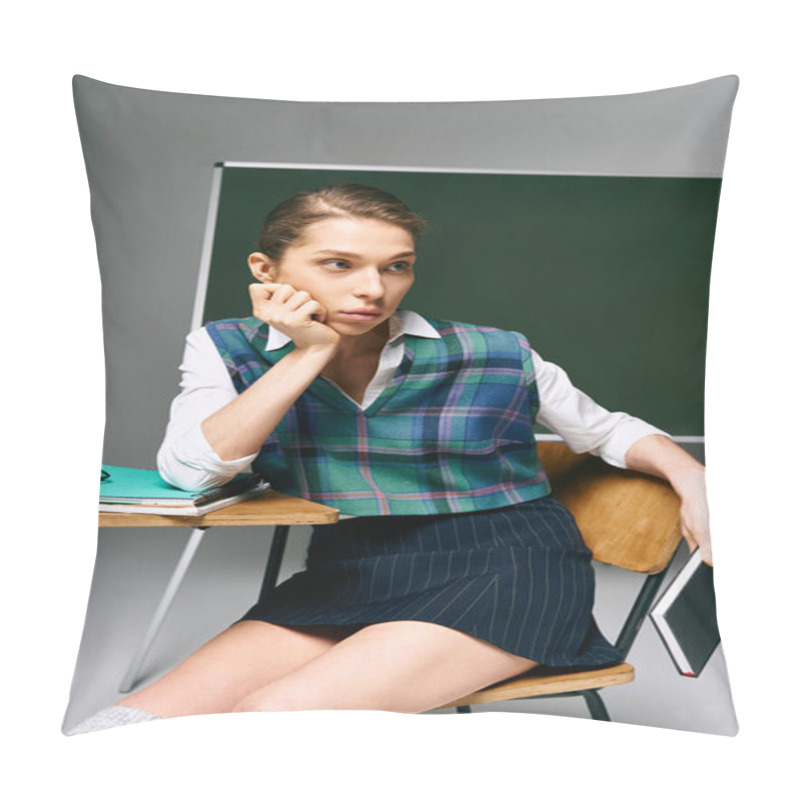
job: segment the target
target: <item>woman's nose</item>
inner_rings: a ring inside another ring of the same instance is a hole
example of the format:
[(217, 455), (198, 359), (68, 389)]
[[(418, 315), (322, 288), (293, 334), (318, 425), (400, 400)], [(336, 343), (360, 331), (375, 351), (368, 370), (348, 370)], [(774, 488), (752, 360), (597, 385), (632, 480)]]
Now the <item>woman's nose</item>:
[(385, 288), (383, 280), (378, 270), (368, 270), (364, 273), (360, 275), (354, 292), (359, 296), (378, 298), (384, 294)]

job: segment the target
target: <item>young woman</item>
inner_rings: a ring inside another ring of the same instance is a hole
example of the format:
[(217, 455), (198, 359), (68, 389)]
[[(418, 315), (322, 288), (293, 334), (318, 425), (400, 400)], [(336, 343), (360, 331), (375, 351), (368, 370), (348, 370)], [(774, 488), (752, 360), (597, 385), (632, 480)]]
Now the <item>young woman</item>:
[(398, 307), (413, 284), (417, 239), (425, 223), (390, 193), (359, 185), (341, 185), (295, 196), (272, 210), (262, 229), (258, 251), (250, 255), (252, 317), (211, 323), (187, 336), (180, 395), (175, 399), (157, 464), (164, 479), (189, 490), (221, 485), (248, 467), (265, 475), (278, 490), (334, 506), (343, 513), (338, 524), (314, 528), (305, 570), (281, 584), (237, 621), (156, 682), (89, 719), (70, 734), (155, 718), (220, 712), (301, 709), (378, 709), (412, 713), (432, 709), (486, 686), (544, 665), (602, 665), (622, 657), (598, 630), (592, 615), (594, 587), (591, 557), (569, 512), (551, 496), (533, 437), (534, 420), (555, 431), (577, 452), (591, 451), (612, 464), (667, 478), (680, 496), (684, 537), (711, 560), (703, 467), (660, 430), (627, 414), (608, 412), (575, 388), (561, 368), (543, 361), (521, 334), (483, 326), (428, 318)]

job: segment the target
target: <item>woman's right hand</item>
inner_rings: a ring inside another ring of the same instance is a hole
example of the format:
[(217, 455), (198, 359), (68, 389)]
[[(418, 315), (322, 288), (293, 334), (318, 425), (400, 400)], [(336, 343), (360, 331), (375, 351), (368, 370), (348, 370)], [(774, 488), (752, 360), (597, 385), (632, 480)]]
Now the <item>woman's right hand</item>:
[(297, 291), (290, 284), (268, 283), (254, 283), (249, 285), (249, 289), (253, 310), (253, 315), (290, 337), (294, 341), (296, 349), (305, 349), (316, 346), (326, 346), (334, 348), (339, 344), (341, 337), (334, 329), (324, 323), (327, 313), (326, 309), (305, 291)]

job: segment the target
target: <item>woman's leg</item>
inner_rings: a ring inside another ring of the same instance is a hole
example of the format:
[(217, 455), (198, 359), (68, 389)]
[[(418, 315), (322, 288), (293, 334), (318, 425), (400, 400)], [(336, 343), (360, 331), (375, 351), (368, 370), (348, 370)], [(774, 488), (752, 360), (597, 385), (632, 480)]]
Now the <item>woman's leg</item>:
[(116, 704), (141, 709), (161, 717), (169, 717), (230, 712), (246, 696), (260, 687), (288, 674), (323, 654), (353, 632), (343, 626), (325, 626), (289, 627), (260, 621), (247, 620), (235, 624), (209, 641), (177, 666), (152, 684), (130, 695)]
[(435, 708), (472, 692), (531, 669), (537, 662), (505, 651), (485, 641), (439, 624), (410, 620), (371, 624), (338, 643), (316, 658), (281, 678), (275, 679), (248, 694), (233, 710), (240, 711), (306, 709), (369, 709), (416, 713)]

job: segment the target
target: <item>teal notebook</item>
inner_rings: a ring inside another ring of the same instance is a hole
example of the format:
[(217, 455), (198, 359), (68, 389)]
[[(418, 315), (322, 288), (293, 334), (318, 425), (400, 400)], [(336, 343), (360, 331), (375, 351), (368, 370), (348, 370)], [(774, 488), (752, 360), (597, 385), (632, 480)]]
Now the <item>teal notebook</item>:
[(244, 493), (263, 485), (264, 481), (261, 476), (243, 472), (222, 486), (198, 492), (181, 490), (164, 481), (156, 470), (150, 470), (106, 465), (102, 465), (103, 472), (100, 483), (100, 502), (110, 504), (147, 505), (174, 507), (204, 505), (228, 497)]

